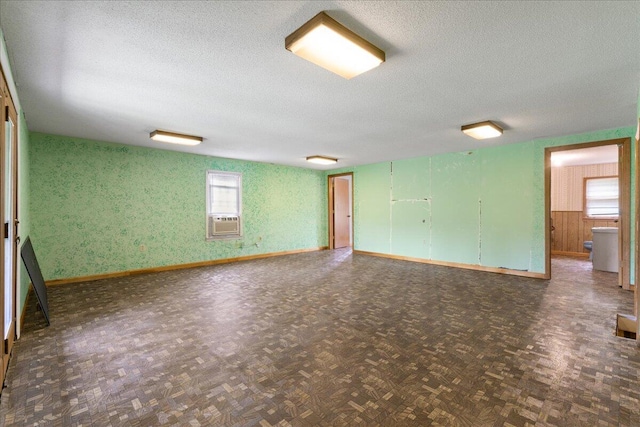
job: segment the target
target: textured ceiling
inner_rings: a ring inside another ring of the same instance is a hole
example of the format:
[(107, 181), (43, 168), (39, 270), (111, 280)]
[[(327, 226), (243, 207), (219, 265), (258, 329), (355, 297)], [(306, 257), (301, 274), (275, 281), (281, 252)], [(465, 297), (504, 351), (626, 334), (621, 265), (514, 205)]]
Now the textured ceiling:
[(563, 151), (551, 152), (551, 162), (552, 166), (577, 166), (598, 164), (611, 163), (618, 163), (618, 145), (607, 145), (581, 149), (575, 149)]
[[(640, 77), (640, 2), (351, 2), (345, 1), (267, 2), (125, 2), (103, 1), (71, 2), (0, 1), (0, 21), (29, 130), (218, 156), (325, 169), (305, 163), (305, 156), (319, 154), (340, 158), (338, 167), (473, 149), (480, 147), (635, 125)], [(348, 81), (293, 55), (284, 48), (284, 38), (321, 10), (384, 50), (388, 60), (378, 68)], [(156, 128), (204, 136), (205, 142), (196, 148), (185, 148), (150, 142), (148, 133)], [(491, 119), (505, 127), (504, 137), (480, 142), (461, 134), (461, 125)]]

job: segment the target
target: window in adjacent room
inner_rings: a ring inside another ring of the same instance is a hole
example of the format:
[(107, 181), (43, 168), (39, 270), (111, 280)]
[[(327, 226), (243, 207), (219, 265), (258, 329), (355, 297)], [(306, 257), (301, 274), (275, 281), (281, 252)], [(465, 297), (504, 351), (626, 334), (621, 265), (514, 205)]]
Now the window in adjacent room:
[(207, 171), (206, 184), (206, 201), (207, 221), (206, 226), (207, 240), (242, 237), (242, 173), (215, 171), (211, 170)]
[(619, 181), (617, 176), (584, 178), (584, 215), (588, 218), (618, 218), (619, 214)]

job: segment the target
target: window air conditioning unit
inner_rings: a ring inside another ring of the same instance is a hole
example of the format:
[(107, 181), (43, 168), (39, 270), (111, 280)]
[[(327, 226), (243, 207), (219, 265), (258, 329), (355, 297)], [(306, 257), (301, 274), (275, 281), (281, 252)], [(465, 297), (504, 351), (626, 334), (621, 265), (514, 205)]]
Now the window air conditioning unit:
[(215, 216), (209, 216), (209, 228), (210, 236), (214, 237), (217, 236), (229, 236), (240, 235), (240, 216), (224, 216), (219, 215)]

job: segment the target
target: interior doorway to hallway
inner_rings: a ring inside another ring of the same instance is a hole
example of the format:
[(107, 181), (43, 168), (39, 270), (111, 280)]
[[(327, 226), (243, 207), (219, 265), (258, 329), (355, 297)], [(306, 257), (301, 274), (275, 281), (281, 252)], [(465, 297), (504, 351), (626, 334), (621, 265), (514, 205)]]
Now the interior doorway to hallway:
[(329, 249), (333, 249), (349, 247), (353, 247), (353, 173), (328, 175), (329, 237)]

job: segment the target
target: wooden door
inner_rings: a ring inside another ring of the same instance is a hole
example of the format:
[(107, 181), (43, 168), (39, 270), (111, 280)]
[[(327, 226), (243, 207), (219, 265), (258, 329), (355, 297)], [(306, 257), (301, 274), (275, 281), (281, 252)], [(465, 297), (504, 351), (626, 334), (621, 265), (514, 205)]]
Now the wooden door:
[(346, 247), (351, 245), (350, 238), (351, 212), (349, 200), (350, 198), (350, 181), (346, 178), (334, 178), (334, 192), (333, 196), (334, 210), (334, 248), (339, 248)]

